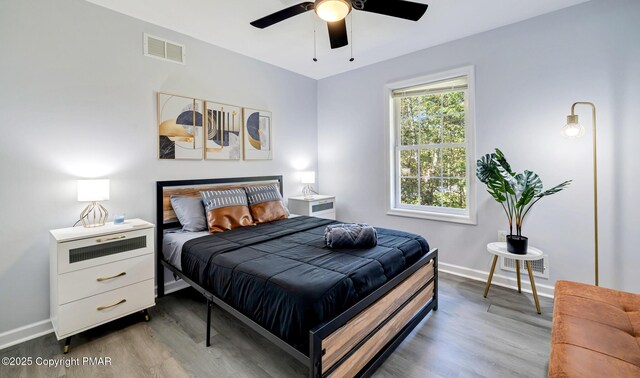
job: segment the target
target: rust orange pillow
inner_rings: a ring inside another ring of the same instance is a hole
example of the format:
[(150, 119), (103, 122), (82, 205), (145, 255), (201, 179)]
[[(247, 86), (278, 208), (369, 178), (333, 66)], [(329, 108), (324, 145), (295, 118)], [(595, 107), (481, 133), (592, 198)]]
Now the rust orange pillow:
[(282, 197), (279, 191), (275, 185), (266, 185), (262, 186), (247, 186), (245, 189), (247, 195), (250, 211), (254, 221), (256, 224), (265, 223), (288, 218), (289, 213), (282, 200)]
[(248, 205), (248, 201), (246, 193), (241, 187), (237, 189), (219, 190), (202, 191), (201, 195), (205, 208), (208, 228), (210, 233), (221, 232), (240, 227), (252, 225), (254, 224)]

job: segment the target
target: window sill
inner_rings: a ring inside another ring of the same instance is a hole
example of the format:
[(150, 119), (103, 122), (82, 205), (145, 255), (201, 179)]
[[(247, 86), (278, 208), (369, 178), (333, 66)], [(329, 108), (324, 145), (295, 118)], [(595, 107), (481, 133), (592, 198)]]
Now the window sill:
[(440, 213), (406, 209), (392, 208), (387, 211), (386, 215), (416, 218), (456, 223), (473, 225), (477, 224), (475, 216), (465, 215), (460, 215)]

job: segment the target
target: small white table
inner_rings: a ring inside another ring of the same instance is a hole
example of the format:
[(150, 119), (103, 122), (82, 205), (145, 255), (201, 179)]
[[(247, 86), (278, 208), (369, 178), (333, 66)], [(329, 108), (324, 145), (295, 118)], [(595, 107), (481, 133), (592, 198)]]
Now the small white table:
[(531, 266), (531, 261), (538, 260), (543, 257), (543, 252), (535, 247), (528, 247), (526, 254), (516, 254), (508, 252), (506, 242), (494, 242), (487, 245), (487, 251), (495, 256), (494, 258), (484, 293), (484, 297), (487, 297), (489, 289), (493, 276), (497, 261), (500, 256), (516, 260), (516, 269), (518, 292), (521, 292), (520, 267), (519, 260), (524, 261), (526, 265), (528, 272), (534, 298), (536, 307), (537, 313), (541, 315), (541, 311)]

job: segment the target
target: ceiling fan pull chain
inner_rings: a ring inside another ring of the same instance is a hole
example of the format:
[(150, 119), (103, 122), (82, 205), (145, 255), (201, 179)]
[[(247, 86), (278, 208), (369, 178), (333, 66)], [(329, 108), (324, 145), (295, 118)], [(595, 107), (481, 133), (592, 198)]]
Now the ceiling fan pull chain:
[(353, 47), (354, 43), (353, 34), (353, 29), (354, 25), (353, 18), (353, 13), (351, 13), (349, 17), (350, 17), (350, 27), (351, 41), (350, 46), (351, 52), (351, 56), (349, 60), (351, 62), (353, 62), (355, 60), (353, 54)]
[(316, 30), (316, 20), (314, 16), (312, 19), (313, 20), (314, 32), (313, 38), (314, 40), (314, 54), (313, 61), (316, 62), (318, 61), (317, 57), (317, 53)]

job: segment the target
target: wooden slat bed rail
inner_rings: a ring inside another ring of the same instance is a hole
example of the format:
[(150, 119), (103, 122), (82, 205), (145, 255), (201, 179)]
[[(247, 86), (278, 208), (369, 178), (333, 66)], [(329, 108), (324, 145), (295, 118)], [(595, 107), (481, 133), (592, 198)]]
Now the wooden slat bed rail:
[(328, 377), (355, 377), (369, 362), (372, 358), (382, 350), (409, 321), (417, 314), (420, 309), (433, 299), (434, 291), (434, 283), (432, 282), (425, 288), (388, 322), (381, 328), (356, 351), (350, 357), (337, 367)]
[(409, 300), (412, 295), (418, 291), (430, 281), (434, 276), (434, 261), (432, 260), (413, 274), (407, 278), (395, 288), (330, 335), (322, 341), (323, 355), (322, 360), (323, 374), (329, 369), (399, 308)]

